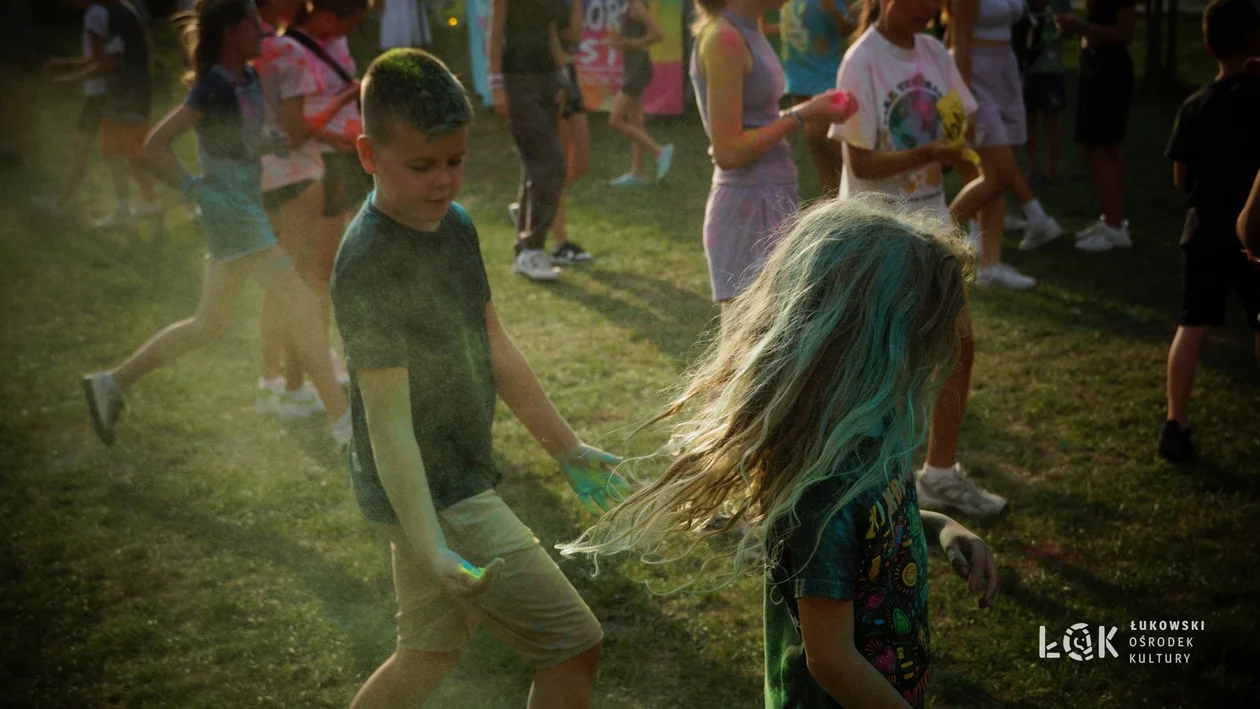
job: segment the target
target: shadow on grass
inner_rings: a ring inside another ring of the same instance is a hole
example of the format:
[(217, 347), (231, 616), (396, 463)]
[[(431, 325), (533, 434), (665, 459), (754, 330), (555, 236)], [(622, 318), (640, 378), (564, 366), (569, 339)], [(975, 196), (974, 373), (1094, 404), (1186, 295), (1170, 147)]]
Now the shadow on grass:
[(649, 340), (659, 351), (682, 364), (698, 353), (705, 335), (716, 323), (717, 309), (708, 298), (668, 281), (650, 276), (591, 268), (584, 271), (590, 279), (630, 297), (626, 298), (592, 292), (578, 285), (562, 281), (551, 284), (551, 292), (595, 312), (612, 322), (633, 332), (633, 340)]

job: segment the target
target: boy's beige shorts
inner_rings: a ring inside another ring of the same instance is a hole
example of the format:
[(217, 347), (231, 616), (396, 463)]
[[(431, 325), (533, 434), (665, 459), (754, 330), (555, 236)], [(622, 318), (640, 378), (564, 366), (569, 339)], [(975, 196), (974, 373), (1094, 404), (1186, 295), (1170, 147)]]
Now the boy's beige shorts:
[(462, 501), (437, 513), (448, 547), (479, 567), (498, 557), (506, 562), (500, 573), (482, 592), (461, 598), (447, 593), (429, 569), (425, 568), (398, 525), (379, 525), (390, 538), (397, 603), (398, 650), (418, 652), (464, 652), (479, 622), (538, 670), (555, 666), (597, 645), (602, 639), (602, 628), (585, 602), (533, 534), (492, 489)]

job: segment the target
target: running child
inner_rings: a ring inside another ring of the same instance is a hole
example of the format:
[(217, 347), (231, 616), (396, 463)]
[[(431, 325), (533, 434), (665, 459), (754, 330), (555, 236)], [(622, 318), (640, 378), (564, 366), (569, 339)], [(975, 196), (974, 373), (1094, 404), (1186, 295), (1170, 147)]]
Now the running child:
[(462, 86), (440, 61), (421, 50), (395, 49), (374, 60), (363, 80), (364, 133), (357, 145), (364, 168), (375, 178), (375, 189), (350, 226), (337, 257), (332, 285), (333, 300), (351, 371), (353, 435), (350, 451), (350, 474), (360, 509), (391, 541), (398, 619), (397, 650), (366, 682), (351, 706), (358, 708), (421, 706), (464, 653), (479, 623), (535, 668), (529, 707), (588, 707), (602, 638), (601, 626), (557, 565), (494, 489), (502, 477), (493, 459), (492, 434), (496, 397), (502, 400), (560, 466), (588, 510), (596, 512), (621, 499), (622, 480), (610, 471), (617, 458), (581, 442), (556, 410), (498, 318), (485, 272), (477, 231), (466, 211), (455, 202), (462, 181), (472, 110)]
[(1157, 452), (1170, 461), (1195, 459), (1197, 453), (1190, 437), (1188, 405), (1200, 348), (1213, 328), (1224, 324), (1226, 301), (1231, 290), (1239, 295), (1249, 326), (1254, 330), (1257, 362), (1260, 356), (1260, 272), (1239, 247), (1236, 227), (1260, 168), (1260, 135), (1254, 130), (1260, 111), (1260, 75), (1246, 71), (1246, 60), (1260, 56), (1260, 12), (1251, 0), (1213, 0), (1202, 15), (1205, 46), (1220, 68), (1216, 80), (1185, 100), (1178, 114), (1165, 155), (1174, 162), (1174, 183), (1189, 195), (1190, 206), (1181, 239), (1183, 258), (1183, 295), (1181, 319), (1167, 359), (1167, 419), (1161, 431)]
[(648, 47), (663, 40), (663, 33), (643, 0), (626, 0), (622, 5), (620, 26), (616, 36), (609, 40), (610, 47), (621, 52), (623, 68), (622, 84), (614, 100), (610, 115), (610, 126), (632, 141), (632, 154), (630, 171), (610, 181), (612, 187), (631, 187), (650, 183), (644, 173), (643, 158), (645, 153), (654, 156), (656, 165), (655, 180), (660, 181), (669, 173), (675, 147), (671, 144), (662, 146), (654, 141), (646, 130), (641, 96), (653, 78), (653, 66)]
[[(170, 112), (157, 126), (144, 145), (152, 169), (201, 208), (201, 225), (208, 247), (200, 300), (195, 316), (164, 328), (117, 368), (85, 376), (83, 385), (97, 434), (109, 446), (115, 439), (115, 426), (124, 407), (123, 393), (144, 375), (222, 337), (229, 323), (237, 300), (248, 279), (253, 278), (281, 305), (284, 321), (332, 421), (331, 435), (338, 445), (346, 445), (350, 436), (350, 421), (346, 399), (336, 381), (324, 328), (319, 326), (318, 302), (278, 245), (262, 203), (260, 162), (264, 103), (259, 80), (249, 61), (259, 56), (263, 35), (258, 12), (252, 0), (203, 0), (197, 4), (195, 21), (188, 34), (191, 39), (192, 88), (185, 102)], [(196, 130), (201, 176), (190, 175), (173, 151), (174, 142), (189, 130)]]
[(65, 217), (74, 213), (74, 198), (84, 178), (92, 144), (101, 130), (107, 82), (104, 76), (107, 72), (104, 48), (109, 39), (109, 16), (105, 6), (96, 0), (67, 0), (68, 5), (83, 13), (82, 55), (80, 59), (51, 58), (44, 64), (43, 73), (55, 75), (53, 81), (60, 83), (82, 83), (84, 99), (72, 148), (69, 168), (60, 193), (52, 199), (37, 204), (52, 216)]
[(725, 525), (700, 534), (719, 539), (745, 522), (751, 529), (735, 550), (714, 556), (688, 583), (710, 590), (732, 580), (759, 558), (765, 559), (764, 606), (765, 706), (770, 708), (923, 707), (931, 659), (927, 568), (929, 545), (939, 545), (984, 608), (992, 604), (998, 591), (995, 558), (985, 542), (945, 515), (919, 511), (910, 461), (926, 436), (928, 414), (958, 355), (966, 324), (965, 274), (972, 268), (969, 252), (936, 218), (893, 212), (865, 199), (825, 201), (805, 212), (771, 257), (752, 288), (728, 307), (726, 326), (687, 379), (683, 391), (658, 420), (676, 418), (665, 473), (638, 489), (562, 552), (607, 555), (628, 551), (659, 558), (677, 542), (695, 549), (693, 536), (716, 516), (730, 515)]
[[(843, 142), (845, 159), (840, 189), (841, 200), (865, 193), (885, 194), (897, 200), (907, 209), (938, 220), (942, 224), (963, 223), (970, 213), (952, 212), (946, 205), (942, 166), (968, 167), (959, 146), (945, 142), (938, 102), (952, 91), (961, 97), (964, 113), (972, 115), (978, 106), (950, 54), (937, 39), (922, 33), (938, 8), (939, 0), (868, 0), (862, 13), (859, 39), (851, 46), (838, 71), (837, 89), (854, 93), (860, 108), (855, 118), (831, 128), (830, 136)], [(955, 459), (969, 388), (975, 342), (968, 323), (968, 336), (963, 338), (959, 365), (941, 392), (941, 400), (935, 408), (926, 465), (917, 477), (920, 502), (928, 509), (954, 509), (970, 515), (993, 515), (1005, 509), (1006, 500), (974, 483)]]
[[(102, 154), (109, 163), (115, 188), (116, 204), (114, 211), (94, 226), (105, 228), (125, 226), (133, 220), (158, 214), (161, 210), (145, 167), (144, 145), (151, 117), (152, 87), (150, 43), (144, 22), (135, 8), (125, 0), (99, 0), (107, 12), (110, 39), (105, 48), (105, 63), (107, 86), (101, 133)], [(130, 202), (130, 179), (135, 179), (140, 192), (140, 200), (133, 208)]]
[[(253, 62), (261, 83), (266, 106), (264, 130), (268, 144), (262, 156), (263, 202), (280, 245), (310, 289), (320, 298), (325, 324), (328, 318), (328, 281), (331, 262), (321, 267), (321, 247), (323, 243), (324, 163), (317, 137), (345, 105), (357, 99), (357, 83), (341, 94), (338, 101), (329, 102), (323, 110), (308, 118), (305, 103), (319, 91), (319, 84), (306, 50), (294, 38), (278, 33), (293, 23), (300, 0), (262, 0), (258, 5), (265, 35), (261, 57)], [(285, 339), (287, 327), (281, 317), (282, 306), (267, 296), (260, 317), (262, 353), (262, 373), (257, 390), (256, 409), (261, 414), (275, 413), (287, 418), (311, 416), (323, 411), (323, 404), (310, 386), (304, 384), (305, 372), (295, 347)]]

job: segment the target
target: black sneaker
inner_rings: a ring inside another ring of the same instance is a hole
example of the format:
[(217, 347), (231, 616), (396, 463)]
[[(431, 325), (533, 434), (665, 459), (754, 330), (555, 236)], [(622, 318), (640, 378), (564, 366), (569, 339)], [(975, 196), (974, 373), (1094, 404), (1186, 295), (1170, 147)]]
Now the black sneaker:
[(1191, 433), (1190, 429), (1181, 427), (1177, 421), (1166, 421), (1162, 428), (1158, 448), (1158, 452), (1161, 457), (1172, 462), (1182, 462), (1197, 459), (1197, 453), (1190, 437)]
[(553, 263), (564, 265), (569, 265), (591, 261), (593, 257), (579, 245), (572, 241), (566, 241), (565, 243), (553, 249), (552, 254), (552, 259)]

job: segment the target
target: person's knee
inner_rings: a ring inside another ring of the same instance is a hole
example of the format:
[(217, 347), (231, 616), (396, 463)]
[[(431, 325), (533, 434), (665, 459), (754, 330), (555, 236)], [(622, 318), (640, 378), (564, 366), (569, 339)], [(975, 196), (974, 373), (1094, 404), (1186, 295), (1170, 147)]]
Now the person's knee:
[(591, 648), (574, 656), (555, 666), (538, 671), (537, 675), (546, 677), (547, 676), (554, 680), (563, 676), (566, 682), (578, 684), (587, 687), (593, 686), (596, 677), (598, 664), (602, 651), (602, 641)]
[(208, 345), (222, 338), (227, 332), (229, 321), (227, 317), (198, 314), (191, 320), (190, 327), (192, 336), (198, 346)]

